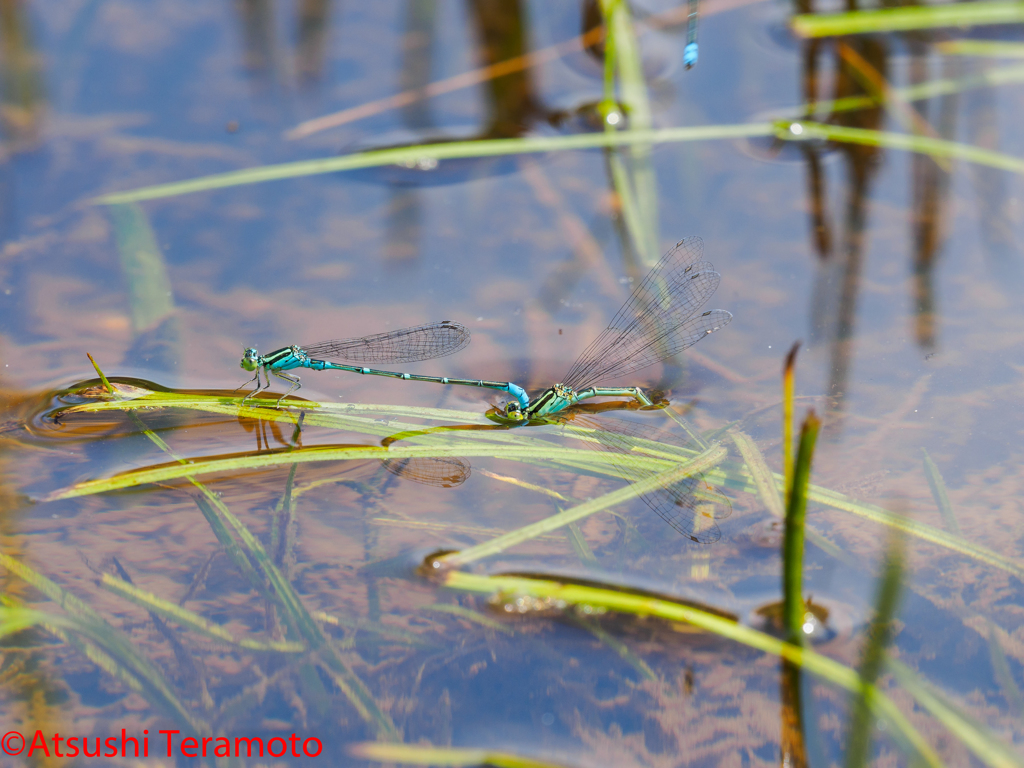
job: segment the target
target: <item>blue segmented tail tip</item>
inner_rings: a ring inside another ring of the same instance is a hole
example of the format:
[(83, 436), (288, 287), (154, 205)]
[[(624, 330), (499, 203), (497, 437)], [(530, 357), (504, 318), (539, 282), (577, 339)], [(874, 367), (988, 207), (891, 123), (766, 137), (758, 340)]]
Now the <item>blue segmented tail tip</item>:
[(530, 403), (529, 397), (523, 388), (513, 383), (509, 382), (508, 385), (508, 392), (517, 399), (522, 409), (525, 410), (529, 407)]
[(690, 69), (695, 66), (698, 60), (698, 45), (695, 41), (687, 44), (684, 49), (683, 59), (686, 69)]

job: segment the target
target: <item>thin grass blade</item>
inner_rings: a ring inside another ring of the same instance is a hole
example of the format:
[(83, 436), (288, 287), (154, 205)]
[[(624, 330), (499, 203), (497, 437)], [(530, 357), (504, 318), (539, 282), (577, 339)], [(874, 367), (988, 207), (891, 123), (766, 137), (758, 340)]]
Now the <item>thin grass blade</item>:
[(904, 542), (901, 532), (891, 530), (883, 564), (883, 569), (878, 584), (875, 602), (875, 614), (870, 625), (859, 671), (861, 691), (854, 699), (848, 727), (846, 745), (846, 768), (860, 768), (868, 763), (873, 726), (868, 699), (885, 662), (886, 650), (892, 639), (894, 631), (893, 622), (896, 616), (902, 582)]

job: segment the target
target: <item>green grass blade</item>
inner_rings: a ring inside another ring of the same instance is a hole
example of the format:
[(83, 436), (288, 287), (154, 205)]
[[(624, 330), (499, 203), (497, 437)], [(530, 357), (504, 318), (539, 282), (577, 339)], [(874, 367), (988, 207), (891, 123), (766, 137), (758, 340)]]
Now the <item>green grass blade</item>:
[(1003, 42), (988, 40), (968, 39), (941, 41), (934, 46), (939, 53), (946, 55), (978, 56), (983, 57), (1024, 59), (1024, 43)]
[[(190, 475), (185, 477), (204, 495), (196, 499), (208, 520), (216, 520), (215, 530), (230, 529), (244, 548), (242, 561), (248, 560), (259, 567), (271, 587), (274, 600), (311, 649), (320, 653), (322, 665), (363, 719), (375, 728), (379, 738), (398, 739), (398, 732), (391, 720), (377, 704), (367, 687), (344, 660), (310, 615), (292, 586), (269, 557), (259, 541), (238, 518), (233, 515), (217, 494), (213, 493)], [(136, 416), (131, 414), (145, 434), (181, 466), (182, 459), (178, 458), (169, 447)], [(320, 687), (319, 681), (311, 678), (311, 682)]]
[(961, 536), (962, 532), (951, 505), (944, 480), (937, 466), (931, 458), (926, 449), (922, 448), (924, 468), (927, 479), (934, 498), (943, 518), (947, 531), (956, 536)]
[[(808, 500), (842, 511), (850, 513), (884, 526), (897, 528), (920, 540), (929, 542), (1010, 573), (1024, 579), (1024, 564), (987, 548), (974, 544), (940, 529), (889, 511), (875, 505), (856, 501), (840, 493), (812, 484), (808, 490)], [(747, 469), (734, 464), (724, 463), (706, 473), (706, 479), (714, 485), (744, 493), (756, 493), (757, 489)], [(782, 487), (785, 479), (779, 474), (773, 474), (777, 487)]]
[(115, 395), (116, 391), (107, 378), (91, 354), (87, 353), (87, 355), (97, 374), (103, 386), (110, 395)]
[(807, 488), (809, 484), (814, 448), (821, 422), (812, 411), (807, 417), (802, 428), (799, 446), (793, 469), (793, 478), (787, 502), (783, 548), (783, 622), (785, 631), (790, 642), (798, 645), (804, 642), (805, 607), (802, 592), (802, 572), (804, 548), (804, 532), (807, 502)]
[(20, 606), (11, 607), (3, 606), (0, 609), (0, 638), (6, 637), (36, 626), (46, 626), (51, 624), (55, 626), (66, 626), (71, 624), (70, 620), (63, 617), (53, 615)]
[(613, 506), (638, 498), (641, 494), (671, 485), (685, 478), (702, 472), (720, 462), (728, 454), (723, 446), (715, 446), (694, 459), (655, 476), (643, 479), (617, 490), (554, 515), (538, 522), (497, 537), (491, 540), (455, 553), (438, 558), (435, 562), (435, 567), (458, 567), (505, 550), (510, 547), (556, 529)]
[(995, 676), (1011, 709), (1018, 718), (1024, 717), (1024, 698), (1015, 680), (999, 641), (997, 627), (989, 620), (988, 625), (989, 632), (988, 637), (991, 661)]
[(457, 455), (468, 458), (477, 457), (530, 460), (580, 460), (586, 467), (611, 463), (588, 449), (565, 449), (549, 443), (549, 448), (541, 449), (531, 444), (524, 447), (474, 444), (454, 444), (450, 447), (422, 446), (399, 448), (388, 448), (372, 446), (316, 446), (259, 454), (249, 454), (223, 459), (202, 460), (184, 464), (177, 463), (131, 471), (108, 478), (87, 481), (56, 491), (45, 497), (45, 502), (133, 488), (148, 484), (200, 477), (205, 475), (271, 468), (305, 463), (329, 461), (359, 461), (451, 455)]
[[(911, 102), (929, 99), (939, 96), (960, 93), (977, 88), (992, 88), (1024, 81), (1024, 66), (1014, 65), (987, 69), (981, 72), (960, 78), (941, 78), (891, 90), (892, 96), (906, 102)], [(809, 117), (815, 114), (834, 114), (875, 107), (877, 102), (870, 96), (860, 95), (844, 97), (833, 100), (824, 100), (804, 105), (798, 109), (781, 112), (780, 116), (787, 115), (794, 118)]]
[(782, 449), (783, 473), (786, 478), (784, 494), (788, 500), (792, 484), (792, 452), (793, 408), (795, 389), (795, 362), (800, 342), (796, 342), (787, 355), (783, 371), (782, 427)]
[(821, 487), (811, 486), (808, 493), (808, 500), (827, 505), (835, 509), (850, 512), (864, 518), (905, 532), (919, 539), (935, 544), (993, 566), (1024, 579), (1024, 565), (1012, 559), (948, 533), (942, 530), (889, 511), (877, 506), (853, 501), (838, 493)]
[(416, 765), (449, 766), (493, 766), (497, 768), (565, 768), (565, 764), (541, 761), (505, 752), (499, 752), (486, 749), (457, 748), (453, 747), (435, 747), (427, 745), (390, 744), (371, 742), (351, 744), (347, 752), (354, 757), (381, 762)]
[[(796, 646), (725, 617), (688, 605), (657, 597), (632, 593), (628, 591), (514, 576), (486, 576), (449, 570), (442, 578), (442, 585), (454, 590), (491, 595), (500, 600), (508, 600), (521, 595), (558, 600), (570, 606), (588, 606), (640, 616), (652, 616), (673, 622), (682, 622), (789, 661), (853, 693), (861, 691), (859, 676), (853, 669), (809, 649)], [(943, 765), (935, 752), (887, 696), (872, 685), (869, 689), (868, 701), (876, 717), (883, 717), (901, 732), (926, 763), (937, 768)]]
[(250, 650), (295, 653), (307, 650), (302, 643), (283, 641), (272, 641), (266, 642), (247, 639), (237, 639), (221, 626), (207, 621), (195, 613), (154, 595), (108, 573), (104, 573), (101, 582), (102, 586), (140, 606), (180, 625), (194, 630), (208, 637)]
[(846, 768), (861, 768), (868, 762), (873, 724), (866, 692), (873, 689), (884, 664), (886, 649), (893, 637), (893, 622), (895, 618), (899, 599), (903, 570), (903, 538), (901, 533), (894, 530), (890, 534), (875, 602), (875, 614), (870, 625), (859, 671), (861, 690), (860, 695), (855, 697), (849, 722), (846, 744), (847, 754)]
[(589, 617), (583, 616), (575, 616), (574, 620), (576, 624), (592, 634), (603, 644), (610, 648), (625, 662), (638, 672), (642, 679), (650, 681), (655, 681), (659, 679), (658, 675), (637, 655), (632, 651), (626, 643), (605, 630), (595, 621)]
[(735, 430), (730, 434), (749, 471), (755, 486), (757, 494), (770, 513), (778, 519), (784, 519), (785, 511), (780, 493), (772, 473), (761, 451), (750, 437), (742, 432)]
[(572, 522), (567, 525), (568, 531), (568, 537), (575, 553), (583, 565), (592, 568), (599, 568), (599, 564), (593, 552), (587, 542), (581, 530), (576, 522)]
[(960, 710), (929, 684), (910, 669), (893, 658), (889, 658), (885, 664), (902, 686), (908, 690), (922, 707), (926, 709), (963, 743), (984, 763), (995, 768), (1022, 768), (1024, 761), (1010, 746), (1005, 744), (983, 724)]
[(924, 154), (937, 159), (958, 159), (1019, 174), (1024, 173), (1024, 160), (998, 152), (947, 140), (915, 135), (829, 125), (811, 122), (777, 122), (776, 137), (782, 140), (797, 141), (812, 139), (822, 139), (836, 142), (903, 150)]
[(174, 311), (171, 283), (165, 262), (145, 212), (136, 204), (110, 205), (108, 212), (111, 219), (121, 263), (127, 282), (133, 329), (138, 333), (154, 327)]
[[(658, 208), (656, 184), (650, 160), (650, 145), (636, 144), (631, 147), (628, 159), (614, 152), (608, 158), (614, 188), (619, 195), (622, 205), (623, 217), (632, 240), (634, 249), (648, 265), (652, 265), (659, 259)], [(617, 72), (621, 101), (629, 119), (630, 128), (634, 130), (646, 130), (652, 127), (651, 111), (639, 48), (629, 4), (623, 0), (601, 0), (601, 7), (607, 30), (606, 43), (606, 56), (611, 53), (611, 62)], [(605, 79), (605, 100), (614, 100), (614, 83), (610, 77), (612, 70), (606, 58)], [(617, 126), (605, 119), (605, 132), (611, 134), (617, 132)]]
[(803, 14), (792, 17), (791, 26), (796, 35), (806, 38), (954, 27), (961, 28), (971, 26), (1013, 24), (1024, 22), (1024, 4), (1015, 1), (1005, 2), (974, 2), (878, 9), (831, 14)]
[[(859, 502), (837, 492), (811, 484), (807, 499), (885, 526), (896, 527), (915, 537), (1024, 578), (1024, 564), (934, 527), (891, 512), (875, 505)], [(349, 403), (309, 403), (303, 404), (315, 410), (306, 411), (306, 424), (333, 428), (354, 430), (376, 435), (393, 435), (394, 427), (374, 422), (373, 415), (394, 414), (436, 421), (488, 424), (480, 413), (437, 409)], [(176, 407), (231, 416), (295, 422), (295, 412), (270, 408), (238, 408), (239, 398), (156, 392), (148, 392), (134, 399), (114, 402), (99, 400), (61, 410), (64, 414), (74, 412), (127, 411), (160, 407)], [(552, 461), (563, 467), (618, 476), (608, 462), (592, 450), (574, 451), (554, 447), (546, 441), (524, 437), (521, 429), (508, 432), (487, 432), (487, 440), (504, 443), (484, 450), (467, 446), (461, 454), (507, 458), (549, 466)], [(287, 465), (295, 460), (295, 451), (264, 455), (248, 460), (224, 460), (220, 463), (201, 462), (178, 468), (156, 468), (83, 483), (56, 491), (42, 500), (73, 497), (132, 487), (149, 482), (214, 472)], [(757, 493), (758, 489), (746, 467), (726, 462), (707, 471), (706, 479), (713, 484), (745, 493)], [(380, 448), (326, 447), (316, 449), (325, 452), (302, 456), (302, 461), (369, 459), (386, 457), (371, 453)], [(436, 448), (422, 448), (402, 454), (392, 451), (387, 457), (439, 455)], [(684, 455), (687, 451), (676, 446), (661, 445), (666, 455)], [(781, 475), (773, 475), (777, 489), (785, 482)], [(119, 392), (126, 385), (114, 383)], [(659, 468), (657, 462), (652, 460), (651, 468)], [(509, 454), (506, 445), (516, 446)]]
[(515, 155), (636, 145), (737, 138), (770, 135), (774, 131), (769, 123), (747, 124), (621, 131), (608, 134), (602, 133), (516, 139), (500, 139), (449, 143), (367, 151), (357, 154), (265, 166), (103, 195), (93, 199), (92, 203), (108, 205), (171, 197), (198, 192), (271, 181), (433, 159), (439, 160), (461, 158)]
[(457, 605), (445, 603), (436, 603), (429, 605), (423, 606), (423, 610), (430, 610), (449, 614), (465, 620), (469, 621), (510, 636), (516, 634), (512, 628), (501, 622), (482, 615), (478, 612)]
[(159, 670), (140, 654), (127, 636), (107, 622), (89, 606), (30, 567), (0, 551), (0, 566), (32, 585), (64, 609), (73, 621), (74, 631), (85, 636), (98, 649), (91, 657), (105, 669), (121, 679), (133, 678), (141, 691), (153, 702), (161, 707), (194, 733), (203, 734), (210, 732), (208, 726), (195, 718), (175, 695)]

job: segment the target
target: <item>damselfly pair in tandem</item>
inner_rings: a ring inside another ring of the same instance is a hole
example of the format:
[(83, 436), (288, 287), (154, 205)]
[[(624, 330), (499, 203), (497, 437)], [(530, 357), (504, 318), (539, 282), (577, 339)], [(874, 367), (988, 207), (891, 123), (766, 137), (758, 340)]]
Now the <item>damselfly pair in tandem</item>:
[[(287, 373), (296, 369), (331, 370), (441, 384), (481, 387), (507, 393), (513, 397), (502, 408), (502, 421), (508, 425), (569, 422), (569, 408), (593, 397), (630, 397), (643, 408), (655, 405), (642, 388), (605, 386), (600, 384), (668, 359), (731, 322), (732, 314), (722, 309), (701, 310), (719, 286), (720, 274), (703, 257), (703, 243), (698, 237), (679, 241), (645, 277), (599, 337), (580, 355), (562, 381), (532, 398), (522, 386), (509, 382), (443, 377), (380, 370), (355, 363), (405, 363), (443, 357), (463, 349), (470, 342), (470, 331), (456, 322), (446, 321), (358, 338), (286, 347), (263, 356), (253, 347), (245, 350), (240, 367), (255, 372), (257, 387), (246, 399), (269, 387), (271, 374), (292, 384), (276, 405), (301, 386), (298, 376)], [(720, 536), (713, 519), (703, 520), (693, 496), (699, 479), (690, 475), (640, 497), (668, 523), (693, 541), (706, 543)], [(628, 428), (599, 423), (576, 424), (572, 430), (598, 447), (612, 453), (624, 476), (636, 483), (654, 474), (634, 453), (643, 449), (641, 436)], [(448, 459), (443, 462), (445, 472), (463, 467), (467, 475), (469, 465)]]
[(255, 375), (256, 388), (245, 400), (270, 387), (270, 374), (289, 382), (291, 388), (277, 400), (277, 405), (301, 386), (298, 376), (286, 372), (297, 369), (334, 370), (413, 381), (480, 387), (504, 392), (514, 396), (504, 409), (509, 421), (524, 422), (552, 416), (581, 401), (597, 396), (629, 396), (648, 407), (653, 403), (639, 387), (604, 387), (599, 383), (652, 366), (671, 357), (725, 326), (733, 318), (730, 312), (719, 309), (700, 311), (717, 288), (721, 277), (711, 264), (702, 260), (703, 242), (697, 237), (678, 242), (646, 276), (600, 336), (579, 357), (562, 381), (532, 399), (520, 385), (510, 382), (431, 376), (382, 370), (348, 363), (407, 363), (449, 356), (469, 345), (470, 331), (457, 322), (445, 321), (358, 338), (326, 341), (302, 346), (289, 346), (261, 356), (255, 347), (245, 349), (240, 366)]

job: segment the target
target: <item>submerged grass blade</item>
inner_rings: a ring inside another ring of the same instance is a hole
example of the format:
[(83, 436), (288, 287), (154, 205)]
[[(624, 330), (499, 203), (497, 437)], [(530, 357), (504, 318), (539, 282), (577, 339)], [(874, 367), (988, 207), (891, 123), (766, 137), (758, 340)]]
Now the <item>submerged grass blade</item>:
[(885, 664), (902, 686), (912, 694), (919, 704), (927, 710), (974, 753), (982, 762), (994, 768), (1022, 768), (1024, 761), (1010, 746), (1005, 744), (987, 727), (962, 711), (928, 683), (907, 667), (893, 658), (889, 658)]
[(599, 564), (593, 552), (587, 542), (581, 530), (576, 522), (572, 522), (567, 525), (568, 531), (568, 536), (573, 549), (584, 566), (594, 568), (598, 568)]
[(952, 27), (1013, 24), (1024, 22), (1024, 6), (1019, 2), (1012, 1), (950, 3), (939, 5), (887, 8), (831, 14), (802, 14), (792, 17), (791, 26), (797, 36), (806, 38)]
[(171, 283), (166, 263), (158, 245), (147, 215), (137, 204), (111, 205), (108, 212), (111, 218), (118, 250), (128, 289), (133, 328), (136, 334), (155, 327), (174, 311)]
[(935, 544), (996, 567), (1020, 578), (1024, 578), (1024, 564), (931, 526), (921, 523), (906, 516), (894, 513), (874, 505), (855, 502), (836, 492), (821, 487), (811, 486), (808, 493), (808, 500), (824, 504), (838, 510), (850, 512), (864, 518), (905, 532), (921, 540)]
[(194, 630), (208, 637), (250, 650), (296, 653), (307, 650), (302, 643), (283, 641), (271, 641), (267, 642), (248, 639), (237, 639), (221, 626), (207, 621), (195, 613), (154, 595), (108, 573), (104, 573), (101, 582), (102, 586), (140, 606), (180, 625)]
[(736, 138), (771, 135), (773, 131), (771, 123), (746, 124), (621, 131), (609, 134), (601, 133), (535, 138), (487, 140), (426, 145), (369, 151), (350, 155), (265, 166), (103, 195), (93, 199), (92, 203), (108, 205), (169, 197), (198, 192), (264, 182), (431, 159), (440, 160), (458, 158), (502, 156), (649, 144)]
[[(1024, 564), (934, 527), (813, 484), (808, 489), (808, 500), (887, 526), (896, 527), (921, 540), (929, 542), (1024, 578)], [(370, 404), (305, 402), (306, 425), (351, 430), (378, 436), (391, 435), (396, 427), (375, 421), (372, 415), (394, 415), (465, 424), (489, 424), (483, 415), (473, 412)], [(548, 465), (554, 462), (563, 467), (619, 477), (608, 458), (595, 451), (558, 448), (548, 442), (523, 436), (521, 432), (488, 432), (484, 451), (478, 445), (448, 445), (448, 452), (466, 456), (492, 456)], [(149, 468), (104, 479), (88, 481), (55, 492), (42, 500), (53, 500), (123, 489), (153, 482), (207, 473), (284, 466), (296, 461), (296, 450), (249, 458), (206, 461), (186, 466)], [(61, 413), (117, 411), (173, 407), (232, 416), (294, 422), (294, 411), (269, 408), (239, 408), (240, 398), (151, 392), (135, 399), (114, 401), (98, 400), (65, 409)], [(301, 455), (300, 462), (313, 461), (394, 458), (440, 455), (438, 448), (423, 447), (401, 452), (393, 448), (384, 456), (377, 447), (313, 447), (314, 453)], [(745, 493), (759, 492), (747, 467), (727, 462), (708, 470), (705, 478), (714, 485)], [(663, 444), (665, 455), (694, 456), (683, 449)], [(772, 474), (777, 488), (784, 487), (782, 475)], [(663, 470), (667, 465), (652, 459), (651, 469)]]
[(886, 647), (890, 644), (893, 636), (893, 621), (896, 615), (902, 579), (904, 542), (901, 532), (893, 530), (890, 535), (876, 594), (875, 613), (870, 625), (859, 671), (861, 692), (853, 700), (846, 741), (847, 757), (846, 768), (860, 768), (867, 764), (873, 727), (868, 701), (869, 691), (874, 689), (878, 676), (884, 665)]
[(0, 551), (0, 566), (27, 582), (63, 608), (70, 617), (69, 631), (82, 635), (89, 650), (96, 649), (88, 656), (104, 669), (135, 687), (194, 733), (205, 734), (209, 732), (208, 726), (194, 717), (177, 697), (159, 670), (139, 652), (129, 638), (110, 624), (85, 603), (19, 560)]
[[(440, 579), (443, 586), (455, 590), (496, 596), (500, 600), (522, 595), (559, 600), (571, 606), (588, 606), (640, 616), (652, 616), (672, 622), (682, 622), (787, 660), (853, 693), (861, 691), (859, 676), (854, 670), (812, 650), (796, 646), (727, 618), (684, 604), (661, 598), (614, 589), (513, 576), (488, 576), (449, 571)], [(936, 753), (887, 696), (872, 685), (868, 698), (874, 716), (884, 718), (901, 732), (926, 763), (937, 767), (943, 765)]]
[(463, 607), (458, 605), (443, 603), (437, 603), (429, 605), (423, 606), (423, 610), (430, 610), (449, 614), (503, 633), (507, 635), (514, 635), (515, 633), (512, 628), (496, 620), (484, 616), (478, 612)]
[(347, 752), (354, 757), (381, 762), (415, 765), (448, 766), (493, 766), (497, 768), (565, 768), (566, 764), (541, 761), (511, 753), (482, 749), (447, 747), (435, 747), (427, 745), (391, 744), (371, 742), (351, 744)]
[(807, 488), (809, 484), (814, 448), (821, 422), (812, 410), (807, 417), (802, 428), (800, 442), (792, 474), (792, 485), (788, 494), (782, 557), (783, 563), (783, 625), (789, 642), (802, 646), (806, 635), (803, 628), (805, 622), (805, 608), (802, 593), (802, 572), (804, 548), (804, 532), (807, 502)]
[[(374, 727), (379, 738), (398, 739), (398, 731), (386, 713), (379, 707), (366, 686), (344, 660), (308, 612), (291, 584), (279, 570), (256, 537), (230, 511), (220, 498), (189, 474), (185, 478), (203, 494), (197, 501), (216, 531), (230, 529), (244, 548), (241, 559), (250, 563), (249, 569), (257, 565), (271, 587), (271, 596), (285, 616), (312, 650), (319, 653), (322, 668), (329, 674), (365, 722)], [(151, 430), (133, 413), (133, 418), (147, 436), (181, 466), (183, 460), (176, 456), (163, 440)], [(311, 685), (319, 690), (322, 685), (310, 666), (308, 673)]]
[[(859, 502), (835, 491), (811, 484), (808, 489), (808, 500), (842, 511), (850, 513), (884, 526), (897, 528), (919, 539), (942, 547), (987, 564), (1024, 579), (1024, 563), (958, 537), (940, 529), (892, 512), (872, 504)], [(725, 463), (707, 472), (706, 479), (715, 486), (745, 493), (757, 493), (757, 488), (749, 472), (745, 467)], [(774, 474), (775, 483), (780, 488), (785, 480), (780, 474)]]
[(592, 634), (603, 644), (607, 646), (623, 660), (639, 673), (642, 679), (650, 681), (655, 681), (659, 679), (658, 675), (637, 654), (633, 652), (625, 642), (606, 631), (592, 618), (584, 616), (575, 616), (574, 620), (576, 624)]
[(924, 468), (927, 480), (948, 531), (955, 536), (961, 536), (962, 532), (951, 505), (944, 480), (937, 466), (931, 458), (926, 449), (922, 448)]
[(564, 511), (533, 524), (521, 528), (467, 549), (437, 558), (434, 567), (458, 567), (494, 554), (613, 506), (638, 498), (641, 494), (670, 485), (692, 475), (704, 472), (725, 458), (727, 451), (723, 446), (715, 446), (692, 460), (654, 476), (646, 478), (605, 495)]
[[(808, 500), (887, 526), (896, 527), (913, 536), (1024, 578), (1024, 564), (934, 527), (813, 484), (808, 489)], [(397, 426), (380, 423), (371, 416), (383, 414), (465, 424), (490, 424), (481, 413), (452, 410), (351, 403), (307, 403), (305, 424), (385, 436), (392, 434)], [(488, 432), (484, 451), (478, 445), (449, 445), (446, 452), (467, 456), (490, 456), (548, 465), (554, 462), (563, 467), (619, 477), (608, 458), (595, 451), (558, 448), (549, 442), (525, 437), (519, 432)], [(105, 479), (84, 482), (44, 497), (44, 501), (112, 491), (184, 476), (249, 468), (256, 469), (286, 465), (296, 461), (296, 450), (249, 458), (206, 461), (186, 466), (150, 468)], [(269, 408), (239, 408), (240, 398), (157, 392), (149, 392), (132, 400), (96, 400), (61, 410), (63, 414), (108, 411), (129, 411), (159, 407), (178, 407), (188, 410), (295, 423), (294, 411)], [(384, 456), (379, 448), (326, 446), (312, 449), (315, 453), (302, 455), (299, 462), (391, 458), (441, 455), (438, 448), (422, 447), (400, 453), (394, 447)], [(759, 492), (747, 467), (727, 462), (708, 470), (705, 478), (714, 485), (745, 493)], [(666, 456), (691, 456), (695, 453), (663, 444)], [(667, 465), (650, 458), (652, 469), (663, 470)], [(773, 474), (776, 487), (784, 487), (782, 475)]]
[(998, 631), (995, 625), (989, 620), (988, 625), (988, 636), (990, 657), (994, 673), (1009, 707), (1018, 718), (1024, 717), (1024, 697), (1014, 678), (998, 638)]
[(754, 483), (757, 494), (767, 509), (775, 517), (782, 520), (785, 516), (785, 509), (772, 472), (759, 448), (749, 436), (735, 429), (730, 435), (739, 450)]

